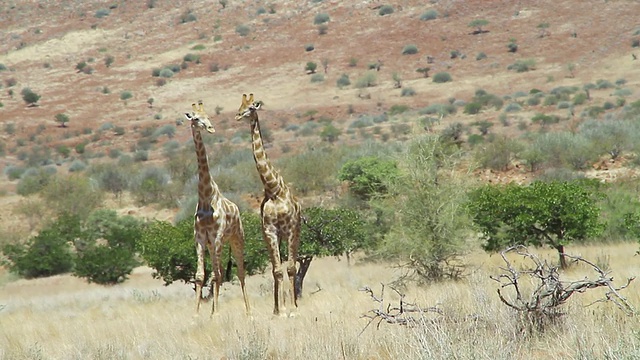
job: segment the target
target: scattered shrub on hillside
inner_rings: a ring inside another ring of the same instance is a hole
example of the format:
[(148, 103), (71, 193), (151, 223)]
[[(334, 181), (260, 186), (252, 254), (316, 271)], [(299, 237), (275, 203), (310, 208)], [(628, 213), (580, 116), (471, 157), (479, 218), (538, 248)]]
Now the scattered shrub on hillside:
[(110, 10), (108, 9), (101, 8), (96, 11), (94, 16), (97, 18), (102, 18), (110, 15)]
[(376, 86), (377, 78), (376, 72), (372, 71), (368, 71), (356, 81), (355, 86), (357, 88), (363, 88)]
[(433, 20), (437, 18), (439, 14), (438, 13), (436, 10), (432, 9), (425, 11), (420, 17), (420, 20), (425, 21)]
[(522, 149), (522, 145), (518, 141), (502, 136), (496, 136), (491, 142), (485, 143), (483, 151), (477, 152), (475, 154), (476, 161), (484, 168), (500, 171), (507, 171), (518, 154)]
[(316, 83), (323, 82), (325, 79), (323, 74), (313, 74), (310, 79), (311, 83)]
[(180, 23), (184, 23), (193, 22), (197, 20), (197, 18), (196, 16), (191, 9), (189, 9), (187, 10), (181, 14), (180, 19)]
[(351, 82), (348, 75), (347, 74), (343, 74), (337, 79), (336, 83), (337, 87), (342, 88), (350, 85), (351, 83)]
[(600, 79), (596, 81), (596, 88), (599, 89), (606, 89), (613, 88), (614, 86), (610, 81), (602, 79)]
[(412, 96), (416, 95), (416, 91), (412, 88), (410, 87), (406, 87), (402, 89), (401, 94), (402, 97)]
[(383, 5), (379, 10), (378, 12), (380, 16), (388, 15), (393, 13), (394, 11), (394, 10), (393, 6), (389, 5)]
[(524, 72), (530, 71), (531, 70), (535, 70), (535, 60), (533, 59), (525, 59), (523, 60), (518, 60), (514, 63), (508, 66), (507, 69), (515, 71), (519, 73)]
[(476, 55), (476, 60), (479, 61), (487, 58), (487, 55), (483, 52), (481, 52)]
[(434, 83), (444, 83), (452, 81), (452, 78), (450, 74), (446, 72), (439, 72), (439, 73), (434, 74), (432, 78)]
[(127, 100), (133, 97), (132, 93), (129, 91), (122, 91), (120, 94), (120, 99), (123, 100)]
[(418, 49), (416, 45), (410, 44), (408, 45), (407, 45), (403, 48), (402, 53), (403, 55), (412, 54), (416, 54), (418, 53)]
[(183, 61), (188, 62), (194, 62), (197, 64), (201, 63), (200, 62), (200, 56), (196, 54), (190, 53), (188, 53), (183, 57)]
[(247, 36), (251, 31), (251, 29), (249, 26), (242, 24), (240, 24), (236, 26), (235, 30), (237, 34), (243, 37)]
[(518, 103), (512, 102), (514, 103), (510, 103), (505, 107), (504, 111), (507, 112), (517, 112), (522, 110), (522, 106)]
[(314, 24), (317, 25), (325, 23), (329, 21), (330, 21), (330, 19), (329, 14), (325, 13), (318, 13), (314, 18)]
[(21, 94), (24, 101), (30, 106), (36, 106), (41, 97), (40, 95), (34, 92), (29, 88), (26, 87), (22, 89)]
[(477, 114), (481, 111), (482, 107), (482, 105), (476, 102), (470, 102), (465, 105), (464, 110), (463, 112), (466, 114), (473, 115)]

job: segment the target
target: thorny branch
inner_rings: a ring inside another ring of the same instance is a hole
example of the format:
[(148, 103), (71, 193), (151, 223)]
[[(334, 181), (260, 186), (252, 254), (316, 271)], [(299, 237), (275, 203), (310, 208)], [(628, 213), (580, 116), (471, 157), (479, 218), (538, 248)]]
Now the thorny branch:
[[(601, 287), (605, 287), (609, 289), (604, 298), (595, 302), (611, 301), (628, 315), (633, 315), (637, 312), (619, 292), (627, 287), (635, 279), (630, 277), (624, 285), (617, 287), (613, 285), (613, 277), (590, 261), (578, 256), (564, 255), (577, 263), (583, 263), (589, 265), (600, 276), (594, 280), (587, 278), (575, 281), (561, 281), (557, 267), (551, 266), (526, 250), (526, 246), (518, 245), (504, 250), (500, 254), (506, 265), (500, 268), (504, 273), (490, 277), (502, 285), (497, 290), (500, 300), (506, 305), (533, 318), (539, 327), (543, 326), (544, 320), (552, 320), (562, 315), (557, 308), (563, 304), (575, 293), (583, 293), (590, 289)], [(533, 262), (534, 268), (527, 270), (517, 270), (505, 256), (510, 252), (514, 252)], [(525, 275), (534, 280), (536, 285), (528, 297), (524, 295), (520, 280)], [(507, 288), (512, 288), (515, 296), (507, 297), (502, 291)]]
[[(423, 318), (423, 314), (427, 312), (434, 312), (442, 315), (442, 310), (436, 307), (422, 308), (418, 305), (413, 303), (409, 303), (404, 300), (405, 296), (396, 289), (392, 287), (390, 288), (400, 297), (398, 307), (392, 307), (391, 302), (385, 304), (384, 297), (385, 285), (381, 284), (380, 298), (376, 296), (371, 288), (367, 286), (360, 289), (359, 290), (369, 294), (373, 301), (379, 304), (378, 309), (372, 309), (360, 317), (369, 319), (369, 321), (360, 333), (361, 334), (368, 328), (370, 324), (377, 320), (377, 329), (383, 321), (390, 324), (396, 324), (400, 325), (413, 326), (419, 323)], [(408, 314), (418, 313), (420, 317), (414, 317)]]

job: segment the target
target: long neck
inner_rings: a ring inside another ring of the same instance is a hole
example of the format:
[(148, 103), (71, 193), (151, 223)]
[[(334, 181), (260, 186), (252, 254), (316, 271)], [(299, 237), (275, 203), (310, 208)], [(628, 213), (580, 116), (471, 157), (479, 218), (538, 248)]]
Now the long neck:
[(275, 169), (274, 169), (269, 160), (264, 149), (258, 118), (256, 117), (254, 121), (251, 122), (253, 154), (257, 169), (265, 190), (265, 196), (271, 198), (279, 195), (285, 186), (282, 178)]
[(214, 196), (218, 196), (219, 192), (217, 186), (213, 181), (210, 174), (207, 153), (200, 131), (193, 127), (192, 128), (192, 132), (197, 159), (198, 171), (198, 176), (199, 180), (198, 185), (198, 189), (199, 209), (210, 209)]

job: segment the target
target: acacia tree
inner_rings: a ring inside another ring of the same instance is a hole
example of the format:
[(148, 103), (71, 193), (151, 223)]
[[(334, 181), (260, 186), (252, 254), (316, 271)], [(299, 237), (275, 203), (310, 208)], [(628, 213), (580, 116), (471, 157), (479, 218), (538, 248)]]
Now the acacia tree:
[(599, 221), (600, 210), (597, 204), (598, 194), (582, 183), (574, 182), (542, 182), (538, 181), (526, 186), (511, 184), (505, 186), (493, 185), (486, 185), (470, 193), (469, 207), (473, 220), (480, 230), (485, 241), (484, 248), (488, 251), (499, 251), (509, 246), (518, 245), (550, 246), (558, 251), (561, 269), (568, 268), (564, 253), (565, 245), (576, 240), (582, 240), (600, 234), (604, 227)]
[(295, 292), (296, 298), (300, 298), (302, 294), (303, 282), (313, 258), (317, 256), (337, 256), (345, 254), (349, 260), (351, 252), (364, 247), (368, 238), (365, 223), (358, 212), (345, 208), (327, 209), (319, 207), (313, 207), (303, 210), (303, 225), (301, 231), (301, 237), (299, 255), (296, 260), (299, 264), (295, 279)]
[(398, 176), (398, 171), (397, 164), (391, 160), (383, 160), (376, 157), (363, 157), (358, 159), (350, 161), (344, 164), (339, 173), (339, 180), (349, 182), (349, 189), (356, 197), (366, 201), (377, 195), (381, 195), (387, 192), (387, 184), (389, 180), (392, 180)]
[(405, 157), (400, 161), (401, 175), (389, 185), (391, 195), (382, 200), (381, 208), (386, 209), (388, 217), (393, 219), (391, 229), (384, 237), (379, 255), (396, 262), (409, 272), (404, 277), (421, 282), (428, 282), (462, 278), (464, 274), (464, 264), (461, 257), (466, 250), (466, 240), (470, 234), (471, 223), (465, 209), (467, 176), (463, 175), (454, 170), (459, 162), (461, 153), (458, 148), (436, 136), (427, 136), (414, 140), (410, 145)]

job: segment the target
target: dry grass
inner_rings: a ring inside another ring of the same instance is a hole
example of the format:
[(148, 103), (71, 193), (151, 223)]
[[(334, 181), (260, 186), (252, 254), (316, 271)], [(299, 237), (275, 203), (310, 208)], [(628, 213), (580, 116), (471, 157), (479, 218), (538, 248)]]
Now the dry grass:
[[(226, 284), (221, 294), (221, 312), (210, 320), (204, 310), (200, 317), (194, 317), (193, 291), (187, 286), (176, 284), (166, 288), (150, 278), (148, 269), (138, 269), (127, 283), (112, 288), (85, 284), (81, 280), (66, 276), (27, 281), (19, 280), (3, 285), (0, 302), (6, 306), (0, 313), (0, 359), (295, 359), (305, 357), (312, 359), (547, 359), (639, 358), (640, 352), (639, 320), (635, 317), (627, 317), (610, 303), (583, 307), (603, 295), (597, 290), (577, 296), (569, 302), (564, 324), (539, 335), (525, 338), (518, 334), (514, 314), (499, 302), (495, 292), (497, 284), (488, 278), (498, 271), (499, 257), (478, 253), (468, 257), (474, 269), (467, 281), (403, 289), (407, 301), (426, 306), (438, 305), (444, 312), (444, 317), (427, 314), (420, 326), (410, 328), (382, 323), (377, 330), (374, 324), (361, 333), (368, 321), (360, 316), (378, 306), (358, 288), (369, 286), (377, 293), (381, 283), (388, 283), (398, 275), (386, 265), (364, 263), (348, 266), (345, 261), (318, 259), (312, 265), (306, 283), (306, 293), (295, 318), (276, 318), (271, 315), (271, 275), (250, 277), (248, 286), (253, 312), (251, 317), (245, 317), (240, 292), (237, 286)], [(572, 247), (572, 252), (592, 259), (608, 257), (618, 283), (640, 271), (640, 260), (632, 255), (637, 248), (636, 243), (603, 247)], [(640, 304), (640, 294), (633, 283), (626, 293), (633, 305)], [(586, 268), (574, 268), (565, 275), (576, 279), (590, 274)], [(387, 290), (385, 300), (397, 306), (398, 296)], [(543, 256), (555, 260), (554, 252), (539, 251)]]

